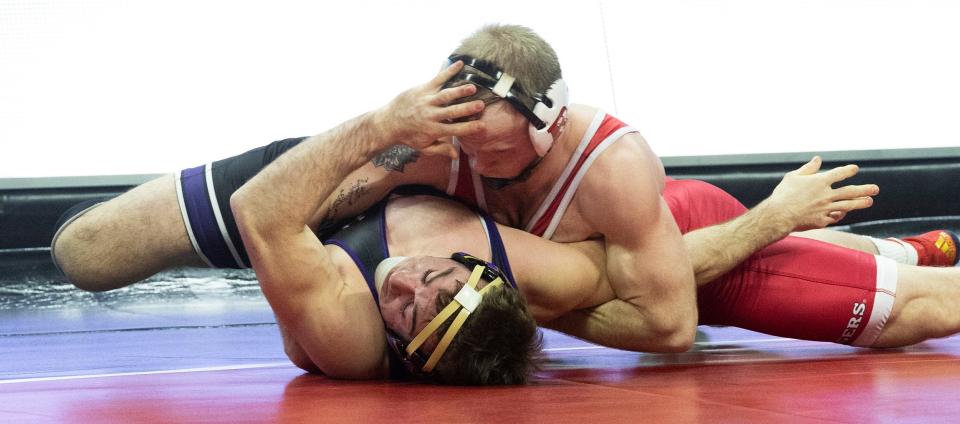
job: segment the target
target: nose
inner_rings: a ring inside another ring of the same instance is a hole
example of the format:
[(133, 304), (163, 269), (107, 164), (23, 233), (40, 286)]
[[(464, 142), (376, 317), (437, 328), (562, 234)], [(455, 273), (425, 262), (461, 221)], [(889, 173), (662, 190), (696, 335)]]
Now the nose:
[(393, 277), (391, 284), (392, 297), (398, 298), (413, 295), (417, 285), (416, 277), (414, 273), (410, 272), (398, 272)]

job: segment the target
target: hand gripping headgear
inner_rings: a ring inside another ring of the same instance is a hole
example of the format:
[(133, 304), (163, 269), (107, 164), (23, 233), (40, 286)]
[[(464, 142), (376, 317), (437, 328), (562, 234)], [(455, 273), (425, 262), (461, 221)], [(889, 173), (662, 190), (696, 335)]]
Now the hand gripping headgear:
[(465, 80), (476, 85), (489, 89), (496, 95), (506, 100), (530, 121), (529, 132), (531, 141), (538, 155), (542, 157), (547, 153), (559, 135), (559, 131), (565, 123), (569, 96), (568, 88), (563, 79), (557, 79), (545, 93), (527, 93), (515, 84), (515, 78), (504, 72), (494, 63), (469, 56), (455, 54), (448, 57), (448, 64), (459, 60), (464, 62), (465, 68), (450, 81)]

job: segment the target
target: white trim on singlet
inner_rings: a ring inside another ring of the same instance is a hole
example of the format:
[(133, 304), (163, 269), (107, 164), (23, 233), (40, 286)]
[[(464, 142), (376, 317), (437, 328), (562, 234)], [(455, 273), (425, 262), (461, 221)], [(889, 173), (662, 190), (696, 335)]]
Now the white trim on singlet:
[(474, 158), (470, 158), (469, 165), (470, 173), (473, 181), (473, 185), (475, 197), (475, 199), (479, 208), (484, 211), (488, 211), (487, 205), (485, 200), (485, 196), (483, 188), (483, 183), (480, 175), (476, 172), (474, 172), (473, 168), (475, 160)]
[(480, 214), (476, 214), (477, 218), (481, 221), (481, 227), (483, 228), (490, 250), (490, 256), (492, 261), (494, 252), (493, 251), (493, 245), (488, 228), (486, 222)]
[(892, 311), (893, 305), (895, 300), (898, 282), (898, 264), (891, 259), (875, 255), (877, 269), (876, 276), (876, 289), (869, 319), (859, 337), (853, 341), (850, 345), (864, 347), (871, 347), (879, 337)]
[(220, 231), (229, 250), (236, 263), (239, 268), (246, 268), (237, 250), (230, 237), (223, 220), (216, 194), (212, 176), (212, 162), (205, 165), (205, 178), (211, 205), (213, 211)]
[(562, 195), (560, 202), (553, 214), (546, 229), (541, 237), (551, 239), (563, 217), (584, 176), (594, 162), (604, 151), (625, 134), (636, 132), (634, 128), (626, 125), (616, 130), (601, 141), (586, 158), (574, 175), (571, 176), (577, 163), (584, 153), (596, 134), (607, 114), (600, 109), (589, 127), (576, 151), (551, 191), (544, 200), (534, 217), (526, 226), (526, 231), (531, 232), (533, 228), (542, 218), (566, 181), (570, 179), (570, 184)]
[(446, 194), (452, 196), (454, 195), (459, 181), (460, 162), (460, 157), (463, 153), (460, 147), (459, 141), (457, 137), (452, 137), (452, 143), (458, 154), (456, 158), (452, 159), (450, 172), (446, 190)]
[(193, 232), (183, 196), (181, 179), (183, 170), (174, 173), (175, 184), (175, 188), (177, 195), (178, 202), (182, 217), (189, 238), (194, 250), (201, 259), (211, 268), (217, 268), (205, 255), (200, 248)]
[(587, 172), (594, 162), (603, 152), (607, 148), (617, 141), (625, 134), (637, 131), (629, 126), (625, 126), (615, 131), (601, 142), (597, 146), (591, 153), (583, 163), (564, 194), (559, 205), (542, 237), (548, 240), (550, 240), (563, 217), (568, 206), (576, 192), (579, 185)]
[(602, 122), (606, 114), (602, 110), (598, 110), (593, 120), (584, 134), (578, 147), (563, 171), (557, 179), (551, 190), (541, 204), (537, 211), (525, 227), (525, 232), (531, 232), (533, 228), (546, 212), (553, 200), (558, 194), (563, 184), (571, 173), (572, 173), (577, 161), (583, 154)]
[(892, 241), (901, 245), (905, 256), (906, 263), (910, 265), (917, 265), (919, 261), (918, 253), (915, 247), (904, 241), (897, 238), (890, 237), (884, 240)]

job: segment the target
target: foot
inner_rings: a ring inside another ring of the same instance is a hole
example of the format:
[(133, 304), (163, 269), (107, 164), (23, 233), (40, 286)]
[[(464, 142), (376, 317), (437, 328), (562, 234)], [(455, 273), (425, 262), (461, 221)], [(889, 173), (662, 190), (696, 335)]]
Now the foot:
[(903, 238), (901, 241), (908, 243), (917, 251), (918, 257), (918, 265), (923, 266), (940, 266), (947, 267), (956, 265), (960, 257), (957, 253), (957, 248), (960, 243), (957, 235), (951, 231), (943, 230), (936, 230), (915, 236)]

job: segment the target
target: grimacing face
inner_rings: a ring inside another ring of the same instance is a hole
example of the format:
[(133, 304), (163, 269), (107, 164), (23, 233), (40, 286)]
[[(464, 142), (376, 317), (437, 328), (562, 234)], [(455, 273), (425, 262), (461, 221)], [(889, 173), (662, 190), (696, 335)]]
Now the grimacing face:
[[(477, 86), (477, 92), (473, 95), (456, 100), (452, 103), (460, 103), (477, 100), (483, 100), (485, 105), (484, 110), (477, 114), (460, 120), (460, 121), (479, 120), (485, 124), (482, 132), (469, 136), (458, 138), (462, 149), (470, 157), (473, 170), (484, 177), (501, 178), (514, 178), (537, 157), (528, 134), (529, 121), (507, 101), (495, 95), (488, 89)], [(470, 83), (465, 81), (457, 81), (448, 84), (452, 87)]]
[(436, 305), (437, 296), (442, 290), (455, 294), (470, 276), (470, 270), (452, 259), (427, 256), (405, 258), (392, 268), (386, 276), (381, 285), (377, 288), (380, 300), (380, 310), (386, 325), (398, 335), (409, 341), (435, 317), (438, 312)]
[(514, 178), (529, 164), (536, 159), (537, 155), (529, 138), (528, 131), (529, 121), (511, 105), (505, 101), (499, 101), (486, 107), (479, 118), (485, 125), (484, 130), (477, 134), (459, 138), (462, 150), (471, 158), (474, 171), (483, 176), (497, 178)]

